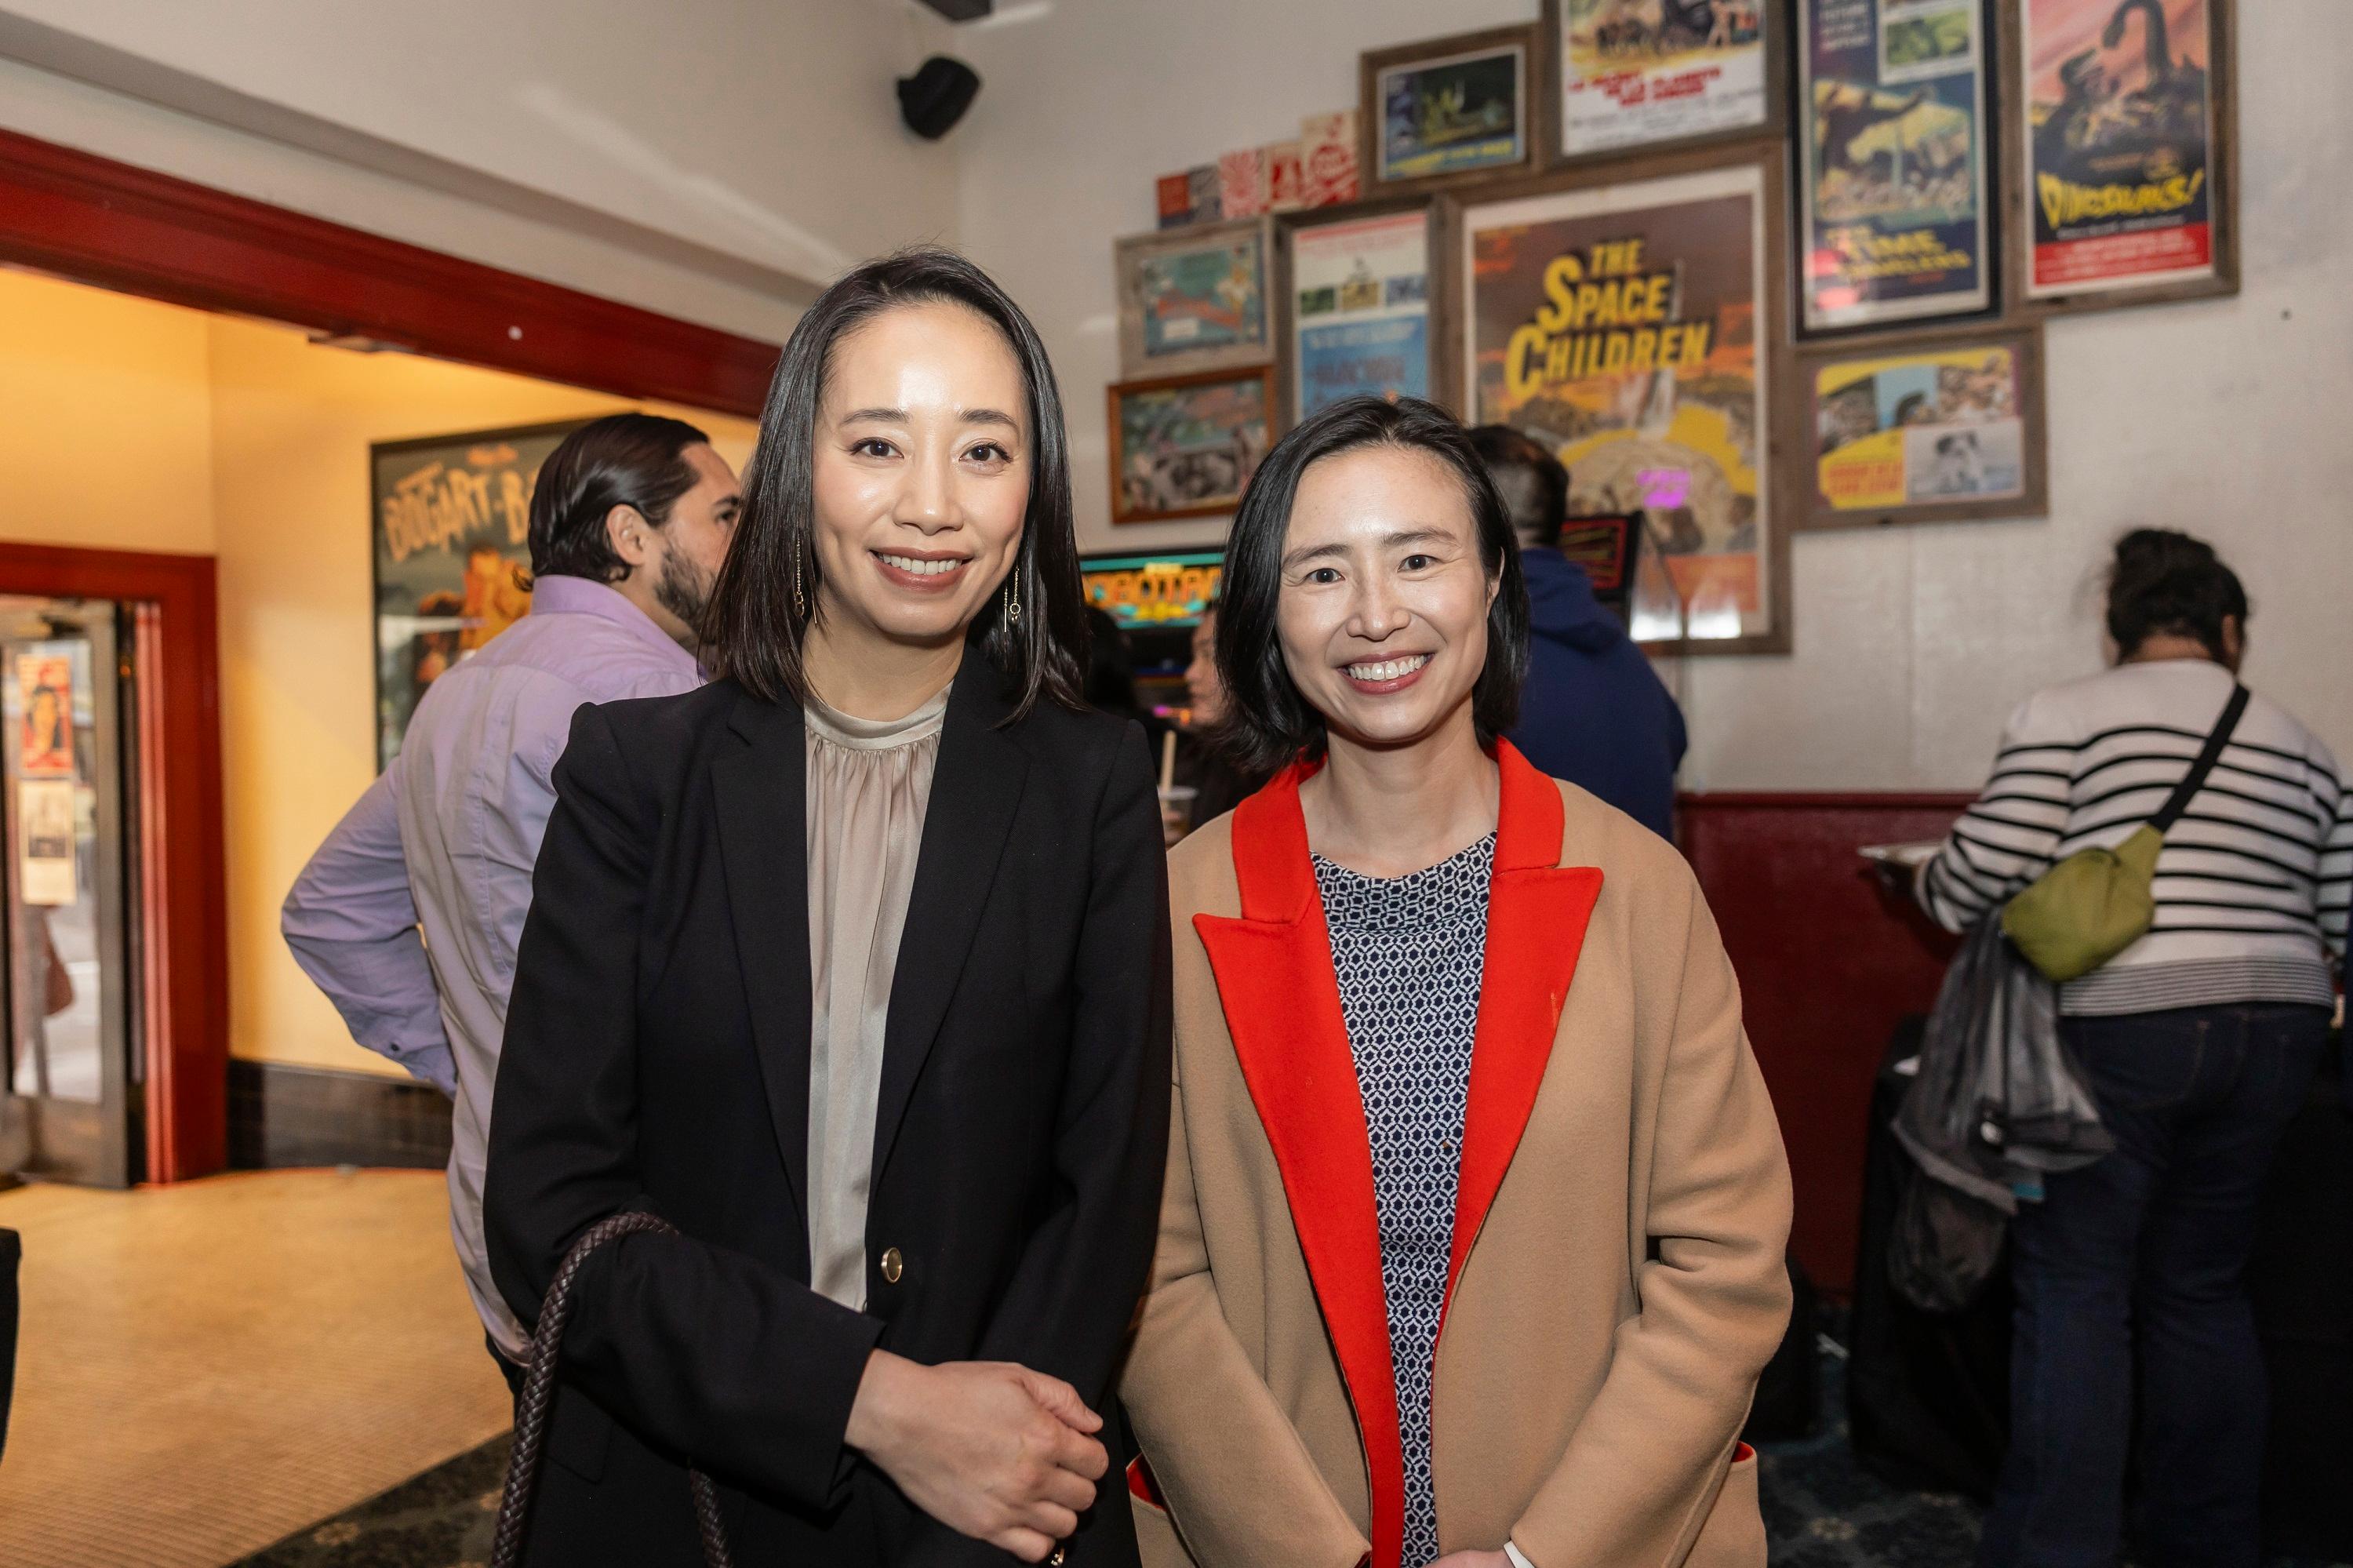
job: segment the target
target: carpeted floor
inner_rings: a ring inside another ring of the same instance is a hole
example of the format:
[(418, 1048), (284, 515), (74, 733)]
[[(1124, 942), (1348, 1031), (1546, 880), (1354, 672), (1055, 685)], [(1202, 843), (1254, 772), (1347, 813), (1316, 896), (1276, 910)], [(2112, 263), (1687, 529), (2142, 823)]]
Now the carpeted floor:
[[(1957, 1495), (1905, 1492), (1881, 1482), (1857, 1466), (1846, 1443), (1841, 1354), (1824, 1354), (1824, 1418), (1813, 1437), (1761, 1447), (1763, 1508), (1774, 1568), (1968, 1568), (1978, 1534), (1978, 1507)], [(480, 1568), (487, 1563), (508, 1444), (502, 1436), (326, 1522), (300, 1533), (231, 1568)], [(2270, 1568), (2326, 1568), (2278, 1560)]]
[[(1845, 1445), (1843, 1423), (1831, 1418), (1812, 1438), (1763, 1447), (1761, 1486), (1773, 1563), (1794, 1568), (1966, 1568), (1978, 1537), (1977, 1509), (1959, 1498), (1900, 1492), (1876, 1480), (1856, 1467)], [(503, 1436), (233, 1566), (237, 1568), (477, 1568), (487, 1563), (508, 1443)], [(1843, 1409), (1837, 1356), (1826, 1356), (1825, 1412)]]

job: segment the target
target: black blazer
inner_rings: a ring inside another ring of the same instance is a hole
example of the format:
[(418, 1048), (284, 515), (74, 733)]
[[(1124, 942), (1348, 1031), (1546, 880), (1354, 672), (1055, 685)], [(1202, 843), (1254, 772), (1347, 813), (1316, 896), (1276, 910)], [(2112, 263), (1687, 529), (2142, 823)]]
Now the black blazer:
[[(1108, 1419), (1115, 1361), (1154, 1248), (1170, 1099), (1169, 938), (1160, 827), (1148, 757), (1134, 724), (1039, 703), (1016, 724), (993, 666), (967, 652), (946, 714), (887, 1020), (868, 1224), (868, 1308), (854, 1312), (811, 1291), (804, 1210), (811, 1003), (806, 885), (804, 731), (798, 708), (765, 703), (727, 681), (683, 696), (585, 707), (574, 720), (521, 946), (494, 1103), (484, 1204), (490, 1261), (502, 1293), (528, 1323), (571, 1242), (601, 1216), (645, 1207), (679, 1226), (685, 1239), (636, 1235), (606, 1246), (580, 1277), (531, 1533), (532, 1563), (699, 1564), (684, 1462), (714, 1476), (739, 1564), (1008, 1563), (1013, 1559), (925, 1517), (841, 1441), (864, 1361), (876, 1345), (919, 1361), (1009, 1360), (1063, 1378)], [(1068, 1552), (1071, 1564), (1133, 1564), (1135, 1550), (1115, 1444), (1113, 1466)]]

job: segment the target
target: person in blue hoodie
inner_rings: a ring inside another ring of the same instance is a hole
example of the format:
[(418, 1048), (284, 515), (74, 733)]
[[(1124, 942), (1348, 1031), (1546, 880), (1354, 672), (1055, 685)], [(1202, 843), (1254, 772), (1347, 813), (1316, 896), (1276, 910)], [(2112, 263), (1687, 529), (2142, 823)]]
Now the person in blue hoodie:
[(1675, 774), (1686, 747), (1686, 730), (1680, 709), (1617, 615), (1599, 602), (1584, 570), (1554, 547), (1567, 514), (1569, 472), (1546, 447), (1508, 426), (1490, 425), (1472, 429), (1471, 437), (1509, 506), (1522, 542), (1521, 561), (1531, 609), (1530, 660), (1517, 725), (1508, 737), (1541, 771), (1580, 786), (1672, 841)]

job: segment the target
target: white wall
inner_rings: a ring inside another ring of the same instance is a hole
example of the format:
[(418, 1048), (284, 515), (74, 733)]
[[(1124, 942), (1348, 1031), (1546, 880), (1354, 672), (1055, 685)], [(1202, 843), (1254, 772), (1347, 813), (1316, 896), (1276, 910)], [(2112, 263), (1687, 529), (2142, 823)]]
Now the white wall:
[(1052, 356), (1068, 414), (1081, 548), (1146, 548), (1223, 538), (1223, 521), (1110, 526), (1104, 389), (1119, 374), (1111, 241), (1155, 227), (1154, 179), (1239, 149), (1297, 137), (1301, 116), (1355, 105), (1359, 49), (1530, 19), (1535, 0), (1053, 0), (1050, 8), (999, 4), (1013, 17), (1042, 11), (1036, 20), (957, 29), (955, 51), (979, 72), (986, 86), (966, 121), (951, 134), (960, 159), (958, 241), (1030, 313)]
[[(922, 142), (900, 125), (892, 82), (947, 40), (946, 26), (906, 0), (5, 0), (1, 15), (0, 124), (370, 229), (726, 327), (781, 338), (798, 308), (757, 274), (823, 282), (849, 263), (912, 238), (951, 238), (955, 207), (953, 147)], [(587, 234), (557, 217), (515, 217), (518, 203), (451, 196), (472, 174), (579, 210)], [(708, 263), (649, 256), (594, 235), (597, 217), (667, 235), (709, 253)], [(395, 167), (409, 154), (418, 177), (404, 180), (291, 143), (332, 143), (340, 128), (360, 160)], [(204, 98), (216, 121), (176, 111)], [(284, 136), (249, 134), (275, 119)]]
[[(2239, 7), (2243, 293), (2232, 300), (2062, 319), (2050, 326), (2051, 519), (1799, 536), (1794, 544), (1795, 653), (1786, 658), (1695, 658), (1670, 674), (1683, 691), (1694, 737), (1683, 783), (1708, 789), (1968, 789), (1980, 779), (2006, 711), (2035, 686), (2096, 668), (2100, 655), (2095, 572), (2116, 532), (2136, 522), (2184, 527), (2213, 541), (2244, 577), (2256, 604), (2248, 674), (2353, 760), (2353, 209), (2341, 170), (2353, 156), (2353, 101), (2339, 81), (2353, 51), (2353, 7), (2339, 0), (2266, 0)], [(1531, 17), (1533, 0), (1461, 0), (1443, 8), (1406, 0), (1060, 0), (1038, 21), (959, 33), (955, 44), (988, 83), (970, 120), (957, 131), (961, 242), (1033, 313), (1054, 356), (1070, 411), (1083, 546), (1109, 545), (1102, 387), (1117, 375), (1110, 240), (1151, 227), (1153, 176), (1293, 132), (1298, 115), (1353, 102), (1358, 49)], [(1221, 524), (1119, 528), (1117, 542), (1147, 546), (1219, 535)]]

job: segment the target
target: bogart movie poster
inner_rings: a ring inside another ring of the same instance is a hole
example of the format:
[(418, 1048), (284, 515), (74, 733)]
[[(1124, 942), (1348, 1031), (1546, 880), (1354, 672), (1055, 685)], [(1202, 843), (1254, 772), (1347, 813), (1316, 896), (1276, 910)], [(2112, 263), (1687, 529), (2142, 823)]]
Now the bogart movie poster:
[(1766, 40), (1767, 0), (1548, 0), (1557, 20), (1561, 105), (1560, 153), (1570, 157), (1765, 126), (1768, 116)]
[(378, 750), (380, 769), (394, 759), (417, 701), (434, 679), (527, 613), (528, 524), (530, 500), (540, 466), (563, 440), (584, 421), (380, 444), (370, 449), (375, 584)]
[(1525, 198), (1468, 209), (1463, 218), (1464, 383), (1468, 421), (1512, 424), (1550, 445), (1570, 471), (1572, 514), (1641, 514), (1648, 546), (1662, 557), (1683, 606), (1683, 625), (1637, 627), (1638, 636), (1722, 640), (1765, 637), (1773, 632), (1769, 502), (1763, 417), (1769, 391), (1757, 329), (1765, 267), (1767, 188), (1762, 165), (1751, 163), (1717, 170)]
[(2026, 84), (2026, 212), (2029, 229), (2027, 293), (2042, 297), (2200, 281), (2215, 275), (2214, 106), (2210, 80), (2214, 18), (2209, 0), (2025, 0), (2021, 23)]

